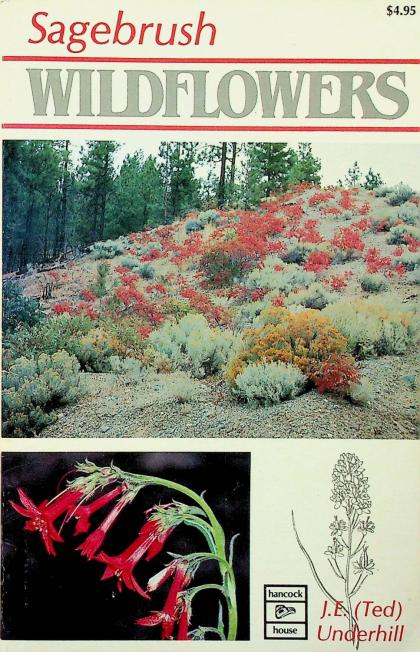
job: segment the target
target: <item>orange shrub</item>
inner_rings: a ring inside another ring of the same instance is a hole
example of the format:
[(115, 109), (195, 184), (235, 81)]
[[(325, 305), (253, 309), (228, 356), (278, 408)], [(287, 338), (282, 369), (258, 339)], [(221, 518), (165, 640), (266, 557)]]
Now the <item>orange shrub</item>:
[(298, 313), (294, 313), (284, 308), (271, 307), (263, 311), (260, 316), (261, 326), (248, 330), (245, 335), (245, 347), (232, 361), (228, 368), (227, 375), (228, 380), (234, 384), (236, 376), (250, 363), (258, 363), (264, 360), (268, 362), (281, 362), (295, 365), (313, 382), (319, 378), (319, 373), (323, 363), (333, 354), (338, 354), (346, 351), (347, 341), (331, 323), (316, 310), (308, 309)]

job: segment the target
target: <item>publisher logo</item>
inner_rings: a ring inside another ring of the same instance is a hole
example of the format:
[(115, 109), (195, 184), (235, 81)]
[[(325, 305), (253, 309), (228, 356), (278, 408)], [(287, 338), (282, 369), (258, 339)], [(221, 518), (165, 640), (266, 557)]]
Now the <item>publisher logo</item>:
[(264, 636), (265, 640), (273, 639), (292, 640), (307, 640), (308, 636), (307, 619), (308, 606), (307, 605), (307, 595), (308, 589), (307, 585), (279, 585), (264, 585), (264, 617), (265, 629)]

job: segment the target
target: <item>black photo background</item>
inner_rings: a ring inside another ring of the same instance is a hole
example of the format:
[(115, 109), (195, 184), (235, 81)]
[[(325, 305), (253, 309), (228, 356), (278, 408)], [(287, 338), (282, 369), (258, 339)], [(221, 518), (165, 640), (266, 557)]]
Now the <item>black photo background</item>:
[[(249, 489), (250, 455), (245, 453), (6, 453), (2, 455), (3, 513), (2, 622), (2, 638), (36, 640), (151, 640), (160, 638), (160, 627), (147, 628), (136, 625), (135, 620), (163, 607), (168, 585), (155, 592), (149, 602), (130, 590), (117, 591), (115, 579), (100, 581), (104, 565), (96, 561), (88, 561), (74, 549), (84, 540), (84, 536), (74, 537), (74, 521), (67, 524), (62, 533), (65, 542), (56, 544), (57, 557), (48, 556), (38, 533), (24, 531), (25, 519), (16, 513), (9, 504), (9, 499), (18, 502), (17, 488), (22, 487), (36, 504), (50, 498), (66, 485), (61, 478), (78, 463), (88, 459), (98, 465), (108, 466), (111, 461), (125, 471), (154, 475), (181, 483), (199, 493), (205, 491), (205, 497), (224, 529), (227, 542), (236, 534), (234, 564), (237, 586), (239, 624), (238, 640), (249, 640)], [(133, 541), (144, 521), (144, 511), (158, 503), (166, 503), (174, 499), (189, 502), (187, 498), (161, 487), (149, 487), (140, 492), (133, 503), (124, 510), (105, 540), (103, 548), (110, 555), (118, 554)], [(181, 524), (170, 536), (163, 551), (151, 561), (141, 561), (136, 569), (136, 577), (143, 588), (147, 580), (172, 560), (167, 553), (188, 554), (207, 549), (202, 535), (193, 528)], [(218, 591), (203, 591), (194, 598), (191, 628), (201, 625), (216, 627), (219, 601)], [(221, 580), (217, 564), (208, 560), (197, 572), (193, 585)], [(101, 520), (101, 514), (96, 521), (92, 519), (94, 528)]]

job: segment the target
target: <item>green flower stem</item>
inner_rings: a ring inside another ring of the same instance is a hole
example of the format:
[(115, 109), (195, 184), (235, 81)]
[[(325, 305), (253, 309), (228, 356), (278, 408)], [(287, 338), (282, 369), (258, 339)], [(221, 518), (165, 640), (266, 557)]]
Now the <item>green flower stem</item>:
[(189, 515), (183, 522), (187, 525), (194, 527), (200, 531), (204, 536), (207, 542), (212, 553), (216, 554), (217, 550), (216, 548), (216, 544), (214, 540), (212, 528), (209, 525), (205, 520), (199, 517), (193, 515)]
[(214, 590), (218, 590), (224, 593), (224, 588), (222, 585), (209, 583), (207, 584), (200, 585), (198, 586), (193, 588), (186, 591), (188, 594), (191, 601), (195, 596), (195, 595), (204, 590), (208, 590), (212, 589)]
[(225, 557), (221, 557), (215, 554), (201, 553), (193, 553), (193, 554), (183, 557), (188, 560), (214, 560), (218, 562), (223, 579), (223, 591), (226, 597), (228, 612), (228, 619), (229, 623), (227, 640), (236, 640), (236, 635), (238, 622), (236, 596), (236, 582), (232, 566)]
[(207, 557), (213, 558), (218, 561), (223, 581), (223, 587), (228, 606), (228, 627), (227, 640), (236, 640), (238, 618), (236, 596), (236, 590), (235, 579), (232, 567), (226, 559), (226, 545), (224, 532), (213, 511), (203, 497), (187, 487), (176, 482), (153, 476), (139, 475), (123, 471), (113, 466), (112, 471), (118, 474), (122, 481), (125, 481), (130, 484), (145, 486), (155, 485), (174, 490), (187, 496), (192, 500), (199, 505), (206, 515), (211, 526), (212, 534), (214, 545), (214, 552)]

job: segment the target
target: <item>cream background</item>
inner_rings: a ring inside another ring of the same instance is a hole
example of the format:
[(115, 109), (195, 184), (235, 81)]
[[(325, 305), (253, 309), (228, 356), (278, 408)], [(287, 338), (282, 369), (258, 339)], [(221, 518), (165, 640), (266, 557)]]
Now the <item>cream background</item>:
[[(251, 641), (231, 643), (230, 647), (238, 652), (286, 649), (294, 651), (345, 649), (345, 643), (318, 643), (314, 638), (314, 631), (324, 599), (313, 580), (305, 560), (295, 541), (291, 525), (290, 510), (294, 509), (301, 537), (326, 577), (331, 577), (323, 552), (329, 540), (328, 526), (333, 515), (333, 506), (330, 499), (332, 467), (341, 452), (353, 452), (363, 459), (369, 479), (376, 533), (370, 537), (370, 549), (378, 570), (364, 585), (360, 597), (386, 603), (395, 598), (403, 602), (405, 611), (401, 622), (406, 624), (405, 641), (394, 648), (406, 652), (416, 652), (420, 636), (418, 617), (420, 576), (418, 563), (420, 534), (418, 511), (420, 488), (418, 442), (404, 441), (261, 440), (217, 439), (148, 440), (135, 439), (2, 440), (2, 451), (55, 451), (59, 449), (86, 452), (97, 450), (164, 451), (250, 451), (252, 455), (251, 524)], [(27, 45), (25, 41), (29, 33), (30, 17), (37, 9), (50, 11), (52, 18), (66, 21), (112, 19), (121, 7), (134, 22), (158, 20), (186, 22), (205, 8), (208, 18), (218, 25), (218, 34), (215, 47), (165, 48), (104, 46), (87, 48), (83, 55), (106, 56), (355, 57), (418, 57), (419, 14), (415, 17), (386, 17), (386, 3), (378, 0), (343, 2), (288, 2), (252, 0), (204, 2), (159, 0), (142, 5), (128, 0), (114, 5), (93, 0), (89, 3), (69, 1), (35, 3), (29, 0), (9, 0), (0, 4), (0, 45), (2, 54), (22, 54), (68, 55), (64, 48)], [(263, 583), (309, 583), (310, 641), (263, 641)], [(22, 84), (24, 64), (1, 63), (0, 72), (1, 120), (31, 121), (31, 99), (27, 83)], [(381, 143), (392, 149), (393, 144), (419, 144), (419, 134), (314, 134), (306, 139), (324, 144)], [(127, 651), (138, 649), (138, 642), (59, 642), (62, 652)], [(1, 641), (0, 648), (8, 652), (57, 651), (57, 643)], [(220, 644), (212, 642), (183, 644), (147, 642), (147, 649), (155, 650), (209, 650)], [(1, 138), (56, 138), (63, 135), (58, 132), (3, 131)], [(71, 132), (71, 137), (129, 140), (130, 133)], [(420, 87), (410, 93), (414, 114), (409, 117), (412, 124), (419, 124)], [(220, 141), (220, 134), (195, 134), (193, 140)], [(360, 650), (381, 650), (386, 645), (362, 643)], [(257, 140), (285, 140), (283, 136), (265, 135)], [(236, 134), (238, 140), (250, 140), (246, 134)], [(165, 139), (176, 139), (176, 135), (166, 132)], [(184, 132), (178, 139), (189, 138)]]
[[(158, 439), (148, 440), (128, 439), (115, 441), (104, 439), (81, 440), (69, 439), (63, 441), (39, 439), (35, 440), (3, 440), (3, 451), (56, 451), (59, 447), (69, 451), (80, 451), (82, 460), (91, 451), (159, 451), (251, 451), (251, 642), (233, 642), (228, 645), (239, 652), (267, 650), (278, 650), (280, 645), (297, 652), (346, 649), (346, 644), (319, 642), (314, 638), (324, 599), (315, 582), (294, 537), (290, 513), (293, 508), (300, 537), (312, 556), (320, 574), (330, 588), (335, 585), (323, 550), (330, 544), (329, 525), (335, 513), (331, 500), (331, 475), (334, 464), (342, 452), (355, 452), (364, 462), (370, 486), (369, 492), (372, 500), (371, 516), (376, 526), (375, 533), (369, 536), (369, 553), (375, 559), (376, 571), (365, 583), (359, 597), (387, 605), (394, 599), (403, 602), (404, 612), (400, 622), (407, 625), (404, 643), (393, 647), (404, 652), (416, 652), (419, 633), (417, 616), (419, 599), (418, 564), (420, 525), (416, 515), (419, 493), (418, 460), (418, 442), (409, 441), (255, 440), (196, 439), (174, 440)], [(263, 584), (309, 584), (309, 641), (263, 641)], [(83, 652), (105, 650), (111, 652), (135, 650), (139, 642), (60, 642), (60, 650)], [(1, 644), (7, 652), (56, 650), (56, 643), (6, 641)], [(176, 649), (214, 649), (215, 642), (176, 643)], [(170, 650), (173, 643), (147, 642), (147, 649)], [(360, 650), (379, 650), (392, 644), (362, 643)], [(375, 627), (375, 619), (369, 618), (364, 620), (367, 629)], [(387, 619), (378, 619), (384, 626)]]

